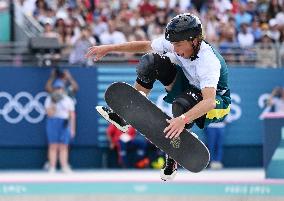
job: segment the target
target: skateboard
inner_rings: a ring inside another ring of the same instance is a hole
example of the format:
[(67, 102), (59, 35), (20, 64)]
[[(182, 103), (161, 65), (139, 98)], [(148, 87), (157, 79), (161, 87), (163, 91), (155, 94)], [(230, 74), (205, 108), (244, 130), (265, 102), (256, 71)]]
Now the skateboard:
[(165, 134), (163, 131), (168, 125), (165, 119), (172, 119), (143, 95), (130, 85), (123, 82), (115, 82), (108, 87), (105, 93), (105, 100), (109, 107), (127, 122), (135, 128), (142, 134), (152, 143), (167, 154), (183, 167), (189, 171), (197, 173), (206, 168), (209, 162), (210, 155), (206, 146), (198, 139), (196, 135), (184, 129), (179, 137), (171, 139), (165, 138)]

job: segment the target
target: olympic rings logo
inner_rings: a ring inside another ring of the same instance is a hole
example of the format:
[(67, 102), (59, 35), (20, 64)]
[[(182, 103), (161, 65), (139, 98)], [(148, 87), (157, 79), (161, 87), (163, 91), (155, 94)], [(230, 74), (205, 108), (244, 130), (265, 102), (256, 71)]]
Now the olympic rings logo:
[[(24, 119), (28, 122), (34, 124), (41, 122), (44, 118), (46, 113), (45, 110), (44, 106), (40, 100), (40, 99), (44, 98), (44, 99), (49, 95), (45, 92), (40, 92), (34, 97), (28, 92), (23, 91), (18, 93), (13, 97), (9, 93), (1, 91), (0, 92), (0, 116), (2, 115), (5, 120), (9, 123), (14, 124), (16, 124), (20, 122)], [(24, 105), (23, 102), (27, 102)], [(32, 114), (36, 114), (37, 115), (32, 115)], [(26, 99), (25, 101), (23, 100)], [(12, 115), (15, 114), (17, 115)]]

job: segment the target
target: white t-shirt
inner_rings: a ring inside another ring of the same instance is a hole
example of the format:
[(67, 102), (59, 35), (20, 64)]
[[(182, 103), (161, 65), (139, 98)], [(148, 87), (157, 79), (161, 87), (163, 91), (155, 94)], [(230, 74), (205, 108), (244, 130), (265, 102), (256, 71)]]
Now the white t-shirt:
[(118, 31), (114, 31), (113, 33), (105, 32), (100, 35), (100, 38), (101, 44), (105, 45), (110, 44), (117, 44), (126, 42), (126, 38), (124, 34), (122, 32)]
[(253, 45), (254, 43), (254, 36), (250, 33), (242, 33), (240, 32), (237, 36), (237, 38), (241, 47), (248, 47)]
[(195, 86), (200, 89), (207, 87), (213, 87), (217, 90), (217, 85), (219, 81), (220, 74), (221, 64), (219, 60), (214, 53), (210, 45), (202, 41), (200, 49), (198, 53), (198, 58), (192, 61), (179, 56), (174, 52), (174, 48), (172, 44), (163, 37), (161, 37), (153, 40), (151, 46), (153, 50), (161, 54), (167, 52), (166, 56), (170, 57), (171, 61), (179, 65), (182, 69), (190, 84)]
[[(63, 99), (56, 103), (56, 111), (54, 115), (51, 117), (54, 117), (64, 119), (68, 119), (69, 117), (69, 113), (74, 111), (75, 109), (74, 102), (69, 96), (65, 95), (64, 95)], [(48, 96), (45, 101), (45, 103), (44, 105), (46, 109), (51, 107), (52, 103), (51, 98), (52, 97)]]

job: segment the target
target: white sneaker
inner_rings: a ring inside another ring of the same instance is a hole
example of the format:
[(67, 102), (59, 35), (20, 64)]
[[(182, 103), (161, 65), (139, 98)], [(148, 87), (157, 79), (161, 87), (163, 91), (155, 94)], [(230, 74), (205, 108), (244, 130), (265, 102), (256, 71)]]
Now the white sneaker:
[(56, 172), (56, 168), (54, 167), (48, 167), (48, 173), (50, 174), (54, 174)]
[(173, 180), (175, 177), (177, 173), (177, 162), (170, 158), (171, 157), (166, 156), (166, 160), (165, 167), (162, 169), (161, 170), (160, 176), (162, 180), (166, 181)]
[(109, 122), (114, 125), (120, 130), (123, 132), (127, 132), (130, 126), (130, 125), (125, 122), (122, 118), (109, 108), (101, 106), (96, 106), (96, 109), (99, 114)]
[(221, 162), (217, 161), (212, 161), (210, 164), (210, 168), (214, 170), (219, 170), (223, 168), (223, 164)]
[(72, 173), (73, 172), (70, 166), (68, 165), (63, 167), (62, 168), (62, 172), (68, 174), (68, 173)]

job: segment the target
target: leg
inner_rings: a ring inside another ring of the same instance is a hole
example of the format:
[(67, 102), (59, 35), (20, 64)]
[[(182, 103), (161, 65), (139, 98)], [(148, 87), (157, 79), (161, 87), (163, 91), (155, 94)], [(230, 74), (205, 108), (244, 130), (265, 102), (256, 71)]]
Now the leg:
[(215, 169), (221, 169), (223, 166), (221, 162), (222, 156), (222, 140), (220, 135), (224, 129), (225, 128), (219, 128), (217, 127), (211, 128), (210, 127), (206, 129), (207, 133), (206, 131), (208, 142), (208, 147), (210, 154), (211, 152), (210, 163), (210, 168)]
[[(172, 112), (174, 117), (177, 117), (183, 114), (188, 111), (192, 108), (203, 99), (200, 90), (199, 90), (194, 87), (190, 87), (190, 89), (188, 89), (180, 95), (175, 98), (172, 104)], [(190, 129), (193, 125), (195, 122), (199, 128), (203, 129), (205, 120), (205, 115), (202, 116), (191, 123), (186, 125), (186, 129)]]
[[(175, 79), (177, 71), (176, 69), (176, 65), (172, 63), (168, 57), (152, 53), (148, 53), (150, 54), (143, 55), (137, 67), (137, 77), (136, 82), (134, 86), (137, 90), (142, 92), (147, 95), (148, 95), (153, 87), (154, 81), (158, 80), (165, 86), (167, 90), (170, 90), (173, 83)], [(113, 124), (119, 129), (123, 132), (127, 131), (129, 127), (128, 123), (126, 122), (118, 115), (109, 108), (103, 107), (101, 106), (97, 106), (96, 109), (106, 120)]]
[(59, 145), (57, 144), (49, 144), (48, 148), (48, 152), (49, 168), (50, 172), (54, 172), (56, 168), (57, 160), (58, 153), (59, 147)]
[(216, 128), (211, 128), (209, 127), (205, 129), (205, 130), (207, 137), (207, 144), (210, 154), (210, 161), (213, 162), (211, 161), (216, 161), (216, 150), (215, 148), (217, 135), (216, 134)]
[(124, 142), (120, 140), (119, 141), (119, 146), (117, 152), (118, 150), (118, 159), (119, 163), (121, 166), (121, 167), (125, 168), (129, 167), (127, 152), (127, 144), (129, 144)]
[(48, 143), (48, 155), (47, 153), (48, 161), (48, 171), (51, 173), (55, 172), (58, 159), (59, 144), (58, 143), (58, 137), (60, 122), (58, 119), (52, 118), (47, 118), (46, 130)]
[[(175, 98), (175, 99), (172, 104), (172, 112), (174, 117), (177, 117), (181, 115), (189, 110), (193, 107), (200, 101), (202, 100), (202, 98), (201, 94), (197, 91), (193, 91), (193, 89), (189, 89), (179, 96)], [(168, 156), (166, 156), (166, 162), (165, 166), (161, 171), (161, 176), (162, 180), (174, 179), (173, 178), (177, 171), (177, 164), (173, 159)], [(187, 128), (191, 128), (193, 125), (193, 123), (187, 124)], [(199, 121), (204, 122), (204, 117), (200, 117), (202, 118), (198, 119)]]
[(217, 132), (216, 147), (216, 161), (222, 162), (223, 150), (223, 139), (225, 131), (225, 128), (218, 128)]
[(135, 157), (135, 167), (140, 168), (144, 168), (148, 166), (150, 161), (149, 160), (148, 156), (147, 158), (146, 156), (147, 142), (145, 138), (140, 137), (139, 138), (137, 134), (134, 139), (130, 142), (131, 146), (132, 147), (134, 148), (136, 152)]
[(61, 167), (63, 171), (63, 172), (67, 173), (71, 171), (71, 170), (69, 166), (68, 160), (69, 156), (69, 148), (67, 144), (60, 144), (59, 147), (59, 159)]
[(134, 87), (139, 91), (143, 91), (146, 95), (148, 95), (153, 87), (155, 81), (158, 80), (164, 85), (167, 91), (170, 91), (175, 80), (177, 72), (176, 66), (175, 64), (171, 62), (170, 58), (164, 55), (157, 54), (153, 53), (149, 53), (142, 56), (138, 65), (137, 66), (137, 77), (136, 82)]

